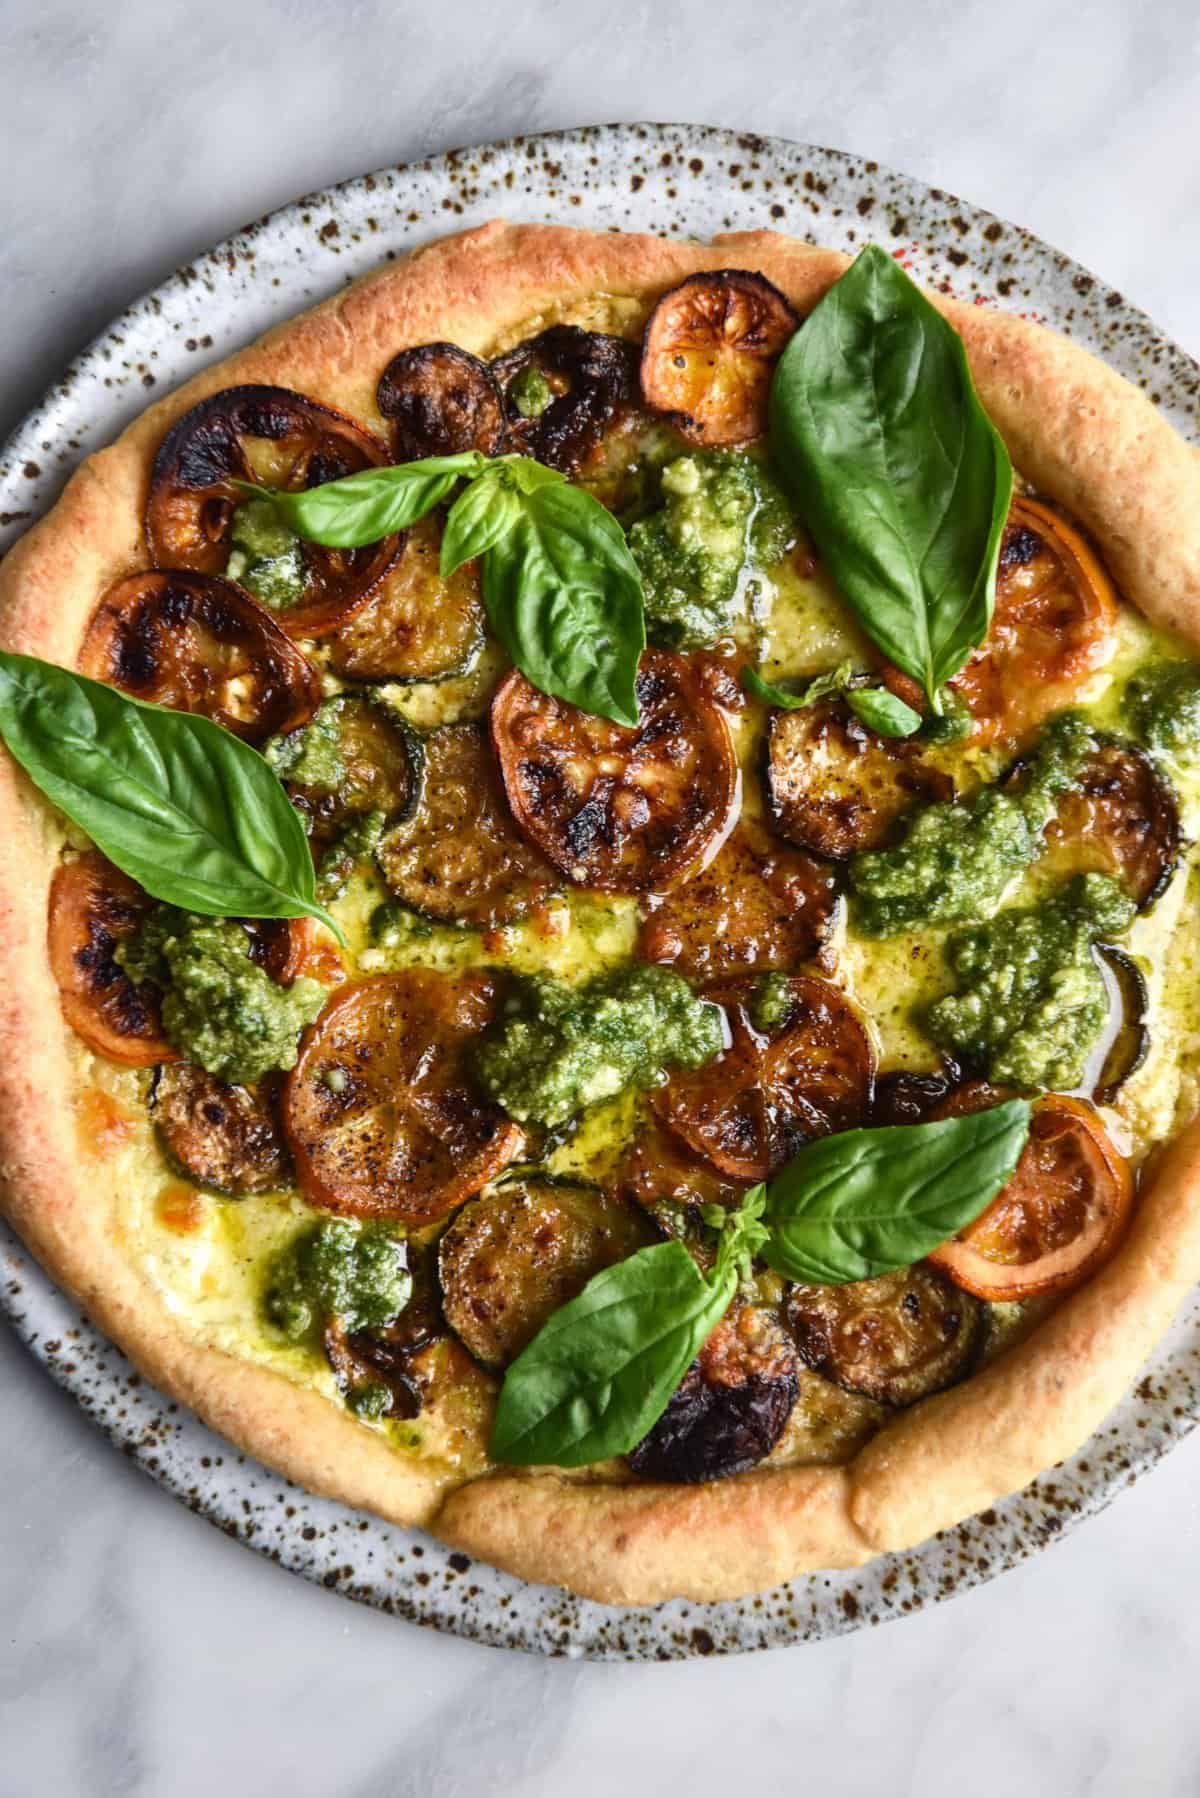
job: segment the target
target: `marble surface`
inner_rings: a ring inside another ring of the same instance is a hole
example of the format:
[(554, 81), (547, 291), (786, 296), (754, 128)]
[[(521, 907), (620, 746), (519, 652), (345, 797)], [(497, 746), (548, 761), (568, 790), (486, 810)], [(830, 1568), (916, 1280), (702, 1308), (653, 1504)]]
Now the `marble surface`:
[[(919, 1793), (1192, 1794), (1200, 1776), (1200, 1718), (1190, 1698), (1200, 1654), (1199, 1435), (1079, 1533), (995, 1583), (888, 1629), (742, 1660), (652, 1668), (543, 1663), (416, 1631), (287, 1577), (188, 1514), (117, 1457), (5, 1333), (0, 1335), (0, 1722), (0, 1794), (179, 1795), (287, 1789), (292, 1795), (431, 1794), (657, 1792), (670, 1780), (702, 1798), (755, 1775), (767, 1790)], [(707, 0), (672, 6), (618, 0), (589, 16), (562, 0), (448, 9), (429, 0), (181, 4), (128, 0), (119, 8), (12, 0), (0, 8), (1, 164), (11, 173), (0, 199), (0, 431), (15, 423), (69, 355), (135, 294), (232, 228), (306, 188), (458, 143), (602, 118), (695, 118), (834, 144), (878, 157), (1026, 224), (1111, 279), (1195, 353), (1200, 349), (1200, 171), (1195, 155), (1200, 29), (1188, 0), (1147, 9), (1116, 0), (1080, 7), (913, 0), (897, 33), (883, 0), (730, 10)]]

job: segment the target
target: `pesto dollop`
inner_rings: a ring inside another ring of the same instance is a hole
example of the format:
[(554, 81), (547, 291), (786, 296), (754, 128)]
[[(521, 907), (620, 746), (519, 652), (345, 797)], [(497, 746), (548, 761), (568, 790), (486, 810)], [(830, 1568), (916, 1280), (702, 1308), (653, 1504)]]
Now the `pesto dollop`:
[(289, 529), (268, 498), (250, 498), (234, 510), (230, 529), (231, 549), (226, 568), (227, 578), (241, 585), (263, 604), (274, 610), (286, 609), (303, 599), (308, 579), (307, 569), (299, 538)]
[(528, 419), (538, 418), (545, 412), (555, 396), (546, 375), (535, 363), (531, 363), (516, 375), (508, 387), (507, 396), (521, 417)]
[(751, 997), (749, 1008), (750, 1021), (756, 1030), (768, 1034), (777, 1029), (786, 1021), (793, 1007), (793, 994), (788, 976), (779, 972), (769, 972), (760, 978)]
[(261, 1305), (267, 1321), (292, 1341), (308, 1341), (335, 1317), (347, 1332), (391, 1323), (407, 1303), (412, 1287), (405, 1243), (379, 1228), (364, 1226), (347, 1219), (327, 1219), (304, 1232), (276, 1257), (268, 1269)]
[(1178, 660), (1159, 663), (1137, 672), (1126, 685), (1121, 700), (1122, 716), (1129, 730), (1152, 751), (1181, 764), (1194, 764), (1200, 761), (1200, 667), (1187, 661)]
[(600, 976), (579, 988), (542, 975), (515, 980), (494, 1033), (477, 1050), (478, 1073), (488, 1094), (516, 1120), (554, 1126), (565, 1123), (587, 1107), (630, 1088), (657, 1085), (668, 1067), (696, 1068), (717, 1054), (724, 1045), (724, 1024), (719, 1006), (697, 998), (682, 976), (664, 967), (635, 963)]
[(1063, 794), (1071, 788), (1096, 739), (1083, 718), (1067, 712), (1050, 722), (1018, 782), (1006, 787), (987, 786), (968, 801), (939, 802), (920, 809), (895, 847), (858, 854), (848, 865), (848, 880), (856, 925), (866, 935), (887, 936), (921, 925), (952, 923), (988, 915), (996, 909), (1012, 879), (1037, 858), (1045, 831)]
[(185, 1058), (228, 1082), (250, 1084), (274, 1069), (290, 1069), (295, 1064), (299, 1033), (321, 1012), (327, 996), (324, 986), (302, 975), (285, 989), (250, 959), (250, 937), (235, 921), (197, 916), (160, 904), (149, 913), (137, 932), (117, 947), (117, 960), (135, 982), (152, 981), (163, 988), (162, 1019), (166, 1036)]
[(1109, 996), (1091, 947), (1128, 929), (1137, 908), (1115, 881), (1098, 874), (1077, 875), (1050, 898), (1033, 907), (1006, 910), (987, 923), (956, 933), (946, 943), (946, 957), (962, 989), (933, 1003), (927, 1015), (928, 1028), (934, 1040), (984, 1072), (993, 1083), (1026, 1089), (1063, 1090), (1077, 1086), (1108, 1015)]
[(762, 462), (744, 452), (714, 451), (696, 453), (671, 461), (661, 473), (662, 507), (629, 527), (629, 544), (644, 580), (647, 628), (654, 639), (684, 649), (704, 646), (731, 632), (743, 610), (756, 572), (760, 574), (780, 560), (797, 537), (793, 514), (786, 496)]
[(336, 696), (324, 701), (309, 722), (283, 735), (272, 737), (264, 744), (262, 753), (278, 777), (300, 786), (336, 792), (346, 780), (348, 772), (342, 748), (340, 722), (346, 703), (344, 697)]

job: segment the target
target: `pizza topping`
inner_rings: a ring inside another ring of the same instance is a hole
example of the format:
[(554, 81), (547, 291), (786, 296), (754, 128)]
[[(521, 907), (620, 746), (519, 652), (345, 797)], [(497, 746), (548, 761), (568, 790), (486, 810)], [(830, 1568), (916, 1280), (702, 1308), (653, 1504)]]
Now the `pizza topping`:
[(767, 401), (775, 361), (801, 322), (782, 293), (761, 275), (735, 269), (693, 275), (658, 300), (645, 329), (641, 369), (642, 388), (647, 403), (670, 416), (671, 421), (689, 440), (708, 447), (739, 444), (764, 435), (767, 423)]
[(1126, 685), (1121, 700), (1122, 717), (1133, 734), (1155, 754), (1192, 772), (1200, 751), (1200, 670), (1190, 661), (1168, 660), (1139, 669)]
[(390, 891), (404, 904), (430, 917), (488, 929), (507, 924), (527, 914), (561, 884), (561, 876), (515, 828), (505, 800), (492, 749), (482, 727), (467, 723), (442, 726), (423, 739), (423, 774), (418, 801), (412, 813), (388, 832), (378, 847), (377, 860)]
[(768, 725), (765, 786), (769, 810), (777, 831), (792, 842), (822, 856), (843, 861), (859, 851), (879, 849), (891, 836), (898, 819), (920, 802), (951, 801), (955, 786), (950, 776), (930, 762), (912, 740), (880, 736), (857, 718), (843, 699), (828, 699), (801, 709), (772, 712)]
[(495, 1003), (495, 983), (482, 971), (454, 978), (418, 968), (400, 973), (349, 983), (336, 994), (305, 1038), (285, 1093), (285, 1122), (303, 1192), (315, 1204), (344, 1213), (393, 1217), (416, 1225), (432, 1222), (486, 1184), (522, 1149), (521, 1129), (477, 1093), (466, 1066), (466, 1052), (491, 1019)]
[(504, 450), (506, 435), (503, 399), (490, 369), (479, 358), (451, 343), (437, 342), (404, 349), (388, 363), (377, 389), (377, 409), (391, 422), (396, 458), (400, 462), (477, 451), (492, 457)]
[(1116, 738), (1100, 738), (1076, 775), (1074, 785), (1061, 797), (1054, 817), (1046, 828), (1044, 858), (1049, 870), (1093, 871), (1115, 878), (1141, 910), (1152, 902), (1165, 887), (1178, 864), (1182, 835), (1177, 798), (1167, 777), (1144, 752)]
[(634, 963), (599, 976), (580, 988), (543, 976), (518, 977), (511, 986), (492, 1036), (479, 1045), (476, 1059), (483, 1085), (493, 1099), (517, 1120), (553, 1127), (564, 1124), (586, 1109), (631, 1087), (645, 1088), (660, 1080), (666, 1067), (697, 1069), (721, 1051), (724, 1033), (718, 1006), (696, 998), (685, 980), (668, 969)]
[(117, 959), (117, 949), (135, 935), (154, 903), (134, 882), (93, 851), (58, 867), (51, 885), (48, 934), (49, 958), (67, 1021), (92, 1049), (114, 1061), (145, 1066), (173, 1059), (176, 1053), (163, 1030), (160, 989), (135, 982)]
[(325, 701), (314, 719), (302, 729), (267, 743), (264, 752), (268, 761), (288, 787), (290, 796), (317, 842), (326, 843), (349, 824), (373, 814), (386, 821), (408, 814), (416, 802), (421, 774), (421, 753), (414, 735), (399, 716), (363, 697), (340, 695)]
[(799, 1392), (795, 1352), (783, 1330), (766, 1311), (748, 1304), (731, 1311), (710, 1334), (658, 1422), (627, 1456), (629, 1467), (643, 1478), (689, 1483), (708, 1481), (741, 1472), (762, 1460), (779, 1441)]
[(317, 673), (263, 607), (227, 581), (212, 576), (174, 571), (142, 573), (119, 582), (104, 596), (90, 622), (79, 657), (80, 672), (122, 689), (137, 699), (203, 715), (253, 742), (270, 733), (294, 729), (314, 713), (321, 693)]
[(612, 1189), (624, 1200), (639, 1206), (651, 1217), (663, 1235), (681, 1240), (702, 1266), (711, 1262), (715, 1249), (715, 1235), (702, 1216), (705, 1206), (718, 1205), (735, 1210), (745, 1197), (746, 1185), (733, 1182), (718, 1174), (711, 1165), (689, 1154), (679, 1141), (653, 1121), (640, 1132), (624, 1156), (612, 1181)]
[(982, 1348), (985, 1331), (983, 1307), (926, 1262), (867, 1280), (839, 1285), (794, 1285), (787, 1290), (784, 1318), (802, 1360), (817, 1373), (848, 1390), (896, 1406), (909, 1405), (956, 1382), (970, 1372)]
[(800, 975), (789, 977), (765, 1013), (756, 1008), (761, 983), (747, 979), (712, 989), (711, 995), (725, 1010), (731, 1038), (728, 1048), (697, 1072), (676, 1074), (654, 1094), (652, 1103), (660, 1119), (694, 1151), (732, 1180), (767, 1180), (809, 1140), (862, 1123), (870, 1105), (875, 1057), (862, 1021), (839, 989), (822, 980)]
[(623, 339), (560, 323), (515, 347), (491, 363), (492, 373), (504, 396), (510, 447), (568, 475), (576, 473), (598, 447), (604, 435), (636, 406), (638, 399), (637, 350)]
[(510, 805), (519, 826), (573, 883), (607, 891), (662, 890), (705, 856), (714, 853), (736, 817), (740, 799), (739, 772), (728, 725), (705, 680), (704, 668), (666, 651), (649, 651), (642, 657), (636, 684), (640, 723), (632, 727), (618, 725), (537, 691), (520, 673), (509, 674), (492, 703), (491, 728)]
[(236, 482), (252, 482), (293, 492), (387, 463), (384, 447), (347, 416), (285, 388), (244, 386), (221, 391), (198, 403), (175, 424), (158, 450), (152, 473), (145, 531), (156, 567), (231, 575), (264, 603), (279, 609), (282, 626), (294, 637), (320, 636), (332, 630), (364, 605), (397, 552), (397, 538), (390, 537), (361, 549), (333, 550), (296, 539), (265, 498), (246, 501)]
[(329, 663), (337, 673), (361, 680), (387, 680), (406, 684), (446, 680), (470, 672), (484, 646), (484, 615), (475, 562), (468, 563), (444, 580), (438, 569), (443, 526), (436, 514), (430, 514), (408, 529), (398, 559), (382, 578), (366, 605), (328, 638)]
[(1098, 1105), (1111, 1105), (1121, 1087), (1143, 1064), (1149, 1052), (1150, 1042), (1147, 1020), (1149, 1001), (1147, 982), (1137, 963), (1122, 951), (1106, 944), (1096, 944), (1094, 953), (1109, 995), (1109, 1009), (1106, 1027), (1091, 1051), (1081, 1086), (1084, 1091), (1090, 1091)]
[(276, 1085), (269, 1080), (253, 1087), (227, 1084), (190, 1063), (180, 1062), (160, 1068), (152, 1092), (152, 1116), (168, 1157), (183, 1174), (205, 1188), (229, 1196), (280, 1191), (291, 1182), (291, 1162), (278, 1117)]
[(838, 900), (836, 878), (830, 867), (797, 850), (771, 845), (763, 832), (744, 818), (709, 864), (665, 894), (645, 897), (639, 951), (649, 961), (670, 964), (689, 979), (703, 983), (757, 970), (789, 969), (821, 955), (832, 931)]
[[(1082, 1100), (1053, 1093), (1035, 1102), (1028, 1143), (1010, 1180), (975, 1221), (932, 1252), (930, 1259), (967, 1291), (992, 1302), (1022, 1300), (1041, 1293), (1071, 1291), (1094, 1273), (1118, 1248), (1130, 1219), (1134, 1195), (1133, 1177), (1127, 1161), (1117, 1152), (1094, 1109)], [(949, 1115), (988, 1107), (999, 1095), (981, 1083), (963, 1089), (946, 1107)]]
[(562, 1305), (577, 1295), (596, 1272), (640, 1248), (647, 1238), (634, 1212), (592, 1188), (547, 1180), (506, 1181), (465, 1206), (439, 1241), (439, 1269), (445, 1318), (476, 1360), (490, 1367), (506, 1367)]
[(267, 1321), (291, 1341), (302, 1342), (322, 1331), (335, 1318), (343, 1331), (356, 1331), (390, 1324), (404, 1309), (413, 1290), (405, 1243), (377, 1227), (364, 1226), (347, 1219), (327, 1219), (303, 1231), (274, 1260), (264, 1285), (262, 1308)]

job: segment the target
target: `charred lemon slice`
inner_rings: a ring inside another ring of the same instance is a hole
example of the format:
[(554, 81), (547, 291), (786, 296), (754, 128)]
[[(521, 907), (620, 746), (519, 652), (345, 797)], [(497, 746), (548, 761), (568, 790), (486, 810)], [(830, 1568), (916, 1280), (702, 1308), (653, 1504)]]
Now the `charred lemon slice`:
[(67, 1021), (91, 1048), (115, 1062), (146, 1066), (178, 1058), (162, 1032), (159, 990), (149, 983), (134, 983), (114, 957), (118, 944), (134, 933), (155, 903), (137, 884), (93, 851), (59, 867), (51, 884), (48, 935), (50, 961)]
[(783, 294), (761, 275), (739, 269), (693, 275), (659, 299), (646, 325), (641, 366), (641, 382), (645, 402), (663, 414), (690, 441), (708, 447), (735, 445), (760, 437), (766, 431), (768, 394), (774, 363), (801, 322)]
[(636, 347), (623, 339), (569, 325), (557, 325), (517, 345), (492, 363), (492, 372), (504, 396), (508, 435), (512, 447), (570, 476), (595, 454), (607, 434), (627, 417), (638, 402), (638, 359)]

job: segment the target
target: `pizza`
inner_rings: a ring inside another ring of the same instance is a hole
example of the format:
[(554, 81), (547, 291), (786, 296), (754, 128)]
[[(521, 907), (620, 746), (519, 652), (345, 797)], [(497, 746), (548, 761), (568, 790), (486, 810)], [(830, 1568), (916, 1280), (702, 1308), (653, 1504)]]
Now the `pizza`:
[(299, 1485), (435, 1535), (510, 1572), (615, 1604), (732, 1597), (906, 1547), (987, 1507), (1078, 1449), (1126, 1390), (1200, 1272), (1200, 973), (1192, 924), (1200, 779), (1200, 464), (1147, 397), (1069, 341), (1011, 314), (922, 293), (882, 250), (847, 257), (764, 231), (693, 242), (494, 222), (390, 263), (155, 403), (73, 479), (0, 567), (2, 1014), (0, 1154), (4, 1211), (41, 1262), (155, 1384)]

